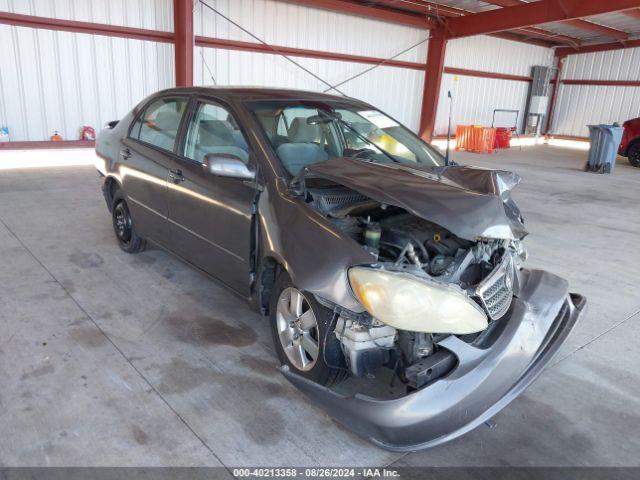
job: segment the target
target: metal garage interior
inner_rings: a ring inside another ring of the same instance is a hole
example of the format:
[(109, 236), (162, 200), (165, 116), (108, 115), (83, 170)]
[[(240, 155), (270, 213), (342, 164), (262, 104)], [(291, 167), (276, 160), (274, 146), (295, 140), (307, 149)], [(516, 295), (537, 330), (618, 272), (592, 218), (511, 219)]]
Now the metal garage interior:
[[(246, 466), (467, 467), (640, 467), (640, 353), (640, 301), (637, 296), (640, 228), (638, 213), (640, 171), (621, 156), (610, 176), (583, 172), (589, 146), (587, 125), (621, 123), (640, 115), (640, 0), (511, 0), (117, 0), (0, 0), (0, 127), (8, 128), (0, 149), (0, 466), (205, 466), (233, 468)], [(451, 107), (453, 125), (491, 125), (497, 110), (518, 111), (512, 148), (485, 154), (451, 151), (456, 163), (514, 171), (524, 179), (514, 194), (527, 222), (528, 265), (558, 273), (589, 300), (589, 311), (537, 382), (490, 421), (450, 443), (414, 453), (385, 451), (349, 432), (309, 402), (279, 372), (267, 322), (242, 300), (176, 258), (153, 246), (135, 257), (122, 254), (114, 240), (94, 166), (93, 141), (78, 138), (82, 126), (100, 127), (125, 115), (144, 98), (164, 88), (202, 85), (279, 87), (342, 94), (373, 104), (425, 139), (444, 149)], [(549, 87), (537, 132), (531, 131), (530, 93), (535, 66), (547, 67)]]

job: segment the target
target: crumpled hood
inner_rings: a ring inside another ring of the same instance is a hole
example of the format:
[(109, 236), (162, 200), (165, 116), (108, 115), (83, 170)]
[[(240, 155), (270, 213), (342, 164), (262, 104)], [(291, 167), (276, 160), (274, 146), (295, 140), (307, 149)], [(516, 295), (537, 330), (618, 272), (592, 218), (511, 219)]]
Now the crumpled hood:
[(304, 176), (319, 176), (352, 189), (376, 201), (402, 208), (417, 216), (441, 226), (461, 238), (473, 240), (479, 237), (521, 239), (528, 233), (519, 219), (519, 213), (510, 197), (510, 192), (520, 181), (520, 176), (511, 172), (464, 166), (435, 167), (394, 164), (379, 164), (345, 157), (334, 158), (308, 166)]

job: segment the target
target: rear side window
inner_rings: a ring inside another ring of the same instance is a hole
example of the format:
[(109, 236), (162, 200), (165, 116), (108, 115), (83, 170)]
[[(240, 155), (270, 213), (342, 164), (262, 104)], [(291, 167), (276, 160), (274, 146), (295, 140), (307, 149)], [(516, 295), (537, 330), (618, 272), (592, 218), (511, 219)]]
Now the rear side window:
[(130, 133), (130, 137), (170, 152), (174, 150), (175, 143), (181, 119), (187, 104), (187, 99), (183, 98), (161, 98), (151, 103), (138, 118), (133, 127)]

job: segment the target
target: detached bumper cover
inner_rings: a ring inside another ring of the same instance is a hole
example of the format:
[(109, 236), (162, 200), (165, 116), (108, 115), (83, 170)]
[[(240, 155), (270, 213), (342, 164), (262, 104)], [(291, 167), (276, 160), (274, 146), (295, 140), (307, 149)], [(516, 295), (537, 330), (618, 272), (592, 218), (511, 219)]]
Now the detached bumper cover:
[(404, 397), (390, 400), (379, 400), (360, 395), (347, 397), (283, 369), (286, 378), (338, 421), (358, 434), (387, 449), (401, 451), (423, 449), (449, 441), (471, 430), (496, 414), (533, 382), (556, 353), (585, 309), (586, 301), (581, 295), (569, 294), (567, 281), (547, 272), (536, 270), (524, 270), (522, 274), (522, 285), (519, 297), (514, 299), (510, 315), (497, 321), (507, 322), (499, 336), (488, 349), (480, 349), (451, 335), (438, 343), (458, 357), (459, 364), (448, 376)]

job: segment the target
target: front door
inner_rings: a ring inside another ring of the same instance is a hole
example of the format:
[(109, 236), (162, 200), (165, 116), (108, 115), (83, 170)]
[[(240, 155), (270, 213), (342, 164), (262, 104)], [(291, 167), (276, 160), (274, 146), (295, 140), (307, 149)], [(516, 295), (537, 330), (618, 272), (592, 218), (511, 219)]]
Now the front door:
[(251, 267), (251, 226), (253, 205), (257, 192), (253, 183), (236, 178), (214, 176), (204, 168), (204, 156), (209, 153), (217, 153), (236, 157), (249, 164), (249, 150), (245, 137), (228, 109), (210, 101), (197, 101), (188, 125), (183, 148), (170, 171), (169, 190), (169, 224), (172, 247), (179, 255), (244, 295), (249, 295)]
[(137, 232), (143, 237), (149, 238), (163, 244), (167, 243), (169, 231), (167, 222), (168, 206), (167, 180), (173, 159), (176, 140), (180, 124), (188, 102), (188, 97), (163, 97), (153, 101), (147, 106), (134, 123), (127, 138), (122, 141), (119, 162), (119, 169), (124, 191), (127, 197), (127, 201)]

